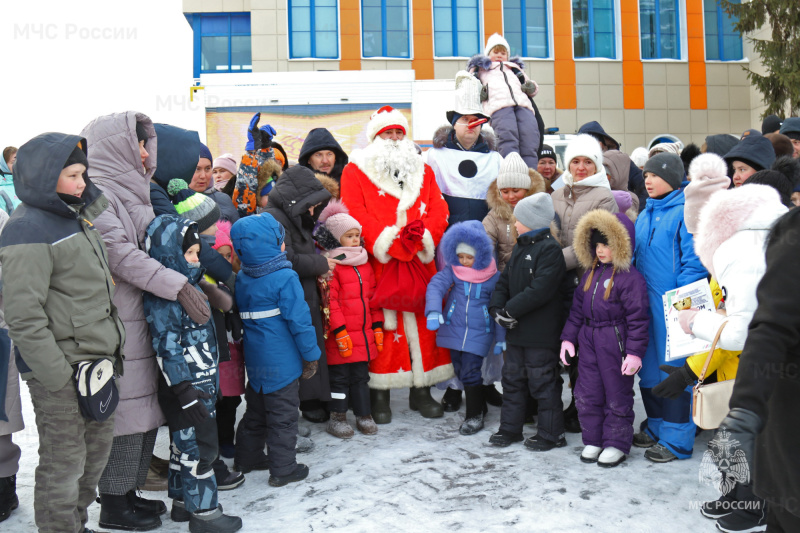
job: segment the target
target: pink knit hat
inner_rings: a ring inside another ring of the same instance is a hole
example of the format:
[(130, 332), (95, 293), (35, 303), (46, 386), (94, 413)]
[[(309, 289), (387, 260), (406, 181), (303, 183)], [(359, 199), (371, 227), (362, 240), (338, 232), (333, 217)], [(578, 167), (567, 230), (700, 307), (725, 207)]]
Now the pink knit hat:
[(213, 161), (212, 170), (215, 168), (221, 168), (229, 171), (235, 178), (237, 174), (237, 164), (235, 159), (233, 155), (229, 153), (225, 153)]
[(344, 203), (332, 199), (320, 215), (319, 220), (324, 225), (337, 241), (348, 231), (355, 228), (362, 229), (360, 223), (350, 215), (348, 210)]
[(731, 181), (727, 174), (727, 165), (723, 159), (716, 154), (708, 152), (697, 156), (690, 165), (688, 175), (690, 182), (684, 189), (684, 219), (687, 231), (695, 235), (699, 227), (700, 211), (714, 193), (728, 189)]
[(230, 221), (224, 220), (220, 220), (216, 223), (217, 229), (215, 236), (215, 244), (211, 247), (216, 250), (223, 246), (229, 246), (233, 249), (230, 233), (232, 225)]

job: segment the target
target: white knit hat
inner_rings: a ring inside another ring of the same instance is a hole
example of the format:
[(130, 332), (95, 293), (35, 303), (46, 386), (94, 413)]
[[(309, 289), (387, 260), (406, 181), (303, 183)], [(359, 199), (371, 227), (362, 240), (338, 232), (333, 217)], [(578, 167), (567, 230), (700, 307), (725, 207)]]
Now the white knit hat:
[(640, 168), (643, 167), (649, 156), (647, 148), (643, 147), (638, 147), (631, 153), (630, 157), (636, 166)]
[(497, 189), (514, 188), (528, 190), (531, 185), (531, 181), (527, 166), (521, 157), (517, 152), (510, 152), (501, 162), (497, 180)]
[(488, 56), (491, 50), (496, 46), (501, 46), (505, 47), (508, 56), (511, 56), (510, 46), (505, 38), (497, 33), (495, 33), (489, 37), (486, 44), (484, 55)]
[(472, 246), (464, 242), (462, 242), (457, 245), (456, 250), (456, 254), (464, 253), (465, 254), (470, 255), (474, 257), (476, 256), (476, 249)]
[(586, 134), (580, 134), (570, 140), (565, 150), (565, 163), (568, 171), (570, 162), (576, 157), (582, 156), (590, 158), (594, 163), (597, 169), (597, 172), (604, 171), (602, 151), (598, 142), (594, 137)]
[(387, 129), (396, 128), (402, 129), (405, 135), (408, 133), (408, 123), (405, 117), (400, 111), (395, 109), (390, 106), (383, 106), (372, 115), (370, 121), (367, 126), (367, 138), (371, 143), (375, 137)]

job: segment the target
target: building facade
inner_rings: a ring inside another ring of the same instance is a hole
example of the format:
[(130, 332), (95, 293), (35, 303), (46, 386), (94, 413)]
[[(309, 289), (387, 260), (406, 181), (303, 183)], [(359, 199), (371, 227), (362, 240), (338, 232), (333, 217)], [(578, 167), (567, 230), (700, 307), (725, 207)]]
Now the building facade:
[[(336, 79), (347, 79), (347, 72), (358, 71), (361, 80), (368, 71), (413, 71), (413, 80), (420, 83), (450, 81), (473, 54), (482, 53), (487, 37), (496, 32), (504, 35), (512, 47), (512, 53), (524, 59), (527, 73), (541, 86), (536, 101), (547, 127), (556, 127), (560, 133), (572, 133), (583, 123), (596, 120), (629, 151), (666, 132), (686, 143), (702, 144), (706, 134), (733, 133), (760, 126), (761, 96), (750, 85), (742, 65), (758, 70), (750, 44), (732, 29), (732, 22), (714, 0), (183, 0), (183, 11), (194, 31), (195, 78), (218, 74), (271, 73), (278, 84), (285, 73), (339, 71)], [(416, 139), (429, 139), (431, 126), (418, 127), (425, 120), (412, 108)]]

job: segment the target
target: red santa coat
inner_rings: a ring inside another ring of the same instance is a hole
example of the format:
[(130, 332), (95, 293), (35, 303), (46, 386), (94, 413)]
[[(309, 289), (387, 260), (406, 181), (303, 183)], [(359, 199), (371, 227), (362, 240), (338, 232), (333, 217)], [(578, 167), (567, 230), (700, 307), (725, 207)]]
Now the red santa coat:
[[(406, 250), (398, 238), (401, 229), (409, 223), (419, 219), (424, 224), (425, 232), (416, 254), (432, 275), (437, 271), (434, 263), (435, 249), (448, 225), (449, 210), (437, 184), (432, 169), (427, 165), (421, 166), (419, 171), (406, 176), (403, 187), (372, 168), (364, 152), (357, 150), (350, 156), (350, 162), (343, 171), (341, 181), (341, 199), (362, 226), (362, 234), (376, 278), (380, 282), (386, 265), (393, 258), (402, 261), (411, 261), (415, 254)], [(384, 351), (370, 362), (370, 388), (385, 389), (429, 386), (454, 376), (449, 350), (436, 347), (436, 333), (427, 330), (424, 313), (402, 313), (384, 309)]]

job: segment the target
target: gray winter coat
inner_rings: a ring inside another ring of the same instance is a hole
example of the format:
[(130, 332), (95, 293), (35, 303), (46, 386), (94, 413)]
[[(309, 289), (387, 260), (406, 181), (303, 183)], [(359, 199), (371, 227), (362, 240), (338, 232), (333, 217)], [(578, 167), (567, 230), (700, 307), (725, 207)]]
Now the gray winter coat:
[[(84, 128), (82, 134), (88, 140), (89, 175), (109, 201), (109, 208), (94, 221), (108, 249), (109, 263), (116, 285), (114, 299), (127, 333), (125, 346), (124, 377), (119, 380), (120, 402), (116, 410), (115, 436), (142, 433), (159, 427), (165, 422), (157, 398), (159, 370), (143, 308), (143, 291), (174, 301), (187, 280), (185, 276), (167, 268), (143, 251), (145, 230), (155, 217), (151, 206), (149, 182), (156, 168), (157, 141), (152, 121), (143, 114), (129, 111), (97, 118)], [(138, 121), (143, 124), (149, 136), (146, 146), (149, 156), (145, 163), (147, 170), (142, 167), (135, 128)]]

